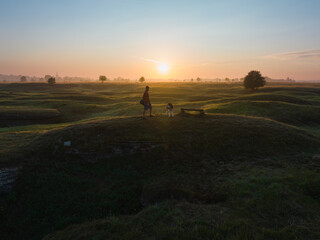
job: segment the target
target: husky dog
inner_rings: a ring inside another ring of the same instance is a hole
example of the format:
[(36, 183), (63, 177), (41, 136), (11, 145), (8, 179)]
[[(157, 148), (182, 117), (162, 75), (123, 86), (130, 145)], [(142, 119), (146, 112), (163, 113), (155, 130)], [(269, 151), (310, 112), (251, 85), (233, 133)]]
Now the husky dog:
[(166, 107), (166, 112), (169, 117), (174, 117), (174, 110), (173, 112), (174, 108), (173, 105), (170, 103), (168, 103)]

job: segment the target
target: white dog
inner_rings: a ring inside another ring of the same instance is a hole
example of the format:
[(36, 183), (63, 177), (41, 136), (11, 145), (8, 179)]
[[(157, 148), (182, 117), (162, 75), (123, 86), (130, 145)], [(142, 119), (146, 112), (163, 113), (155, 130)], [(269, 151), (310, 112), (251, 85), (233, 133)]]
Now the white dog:
[(174, 117), (174, 108), (172, 104), (170, 103), (168, 103), (166, 107), (166, 112), (169, 117)]

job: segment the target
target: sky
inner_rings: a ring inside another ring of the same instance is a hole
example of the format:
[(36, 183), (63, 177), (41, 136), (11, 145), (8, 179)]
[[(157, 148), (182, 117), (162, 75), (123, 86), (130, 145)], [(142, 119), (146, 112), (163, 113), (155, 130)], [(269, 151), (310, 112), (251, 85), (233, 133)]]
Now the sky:
[(227, 78), (239, 78), (244, 76), (251, 70), (260, 70), (262, 75), (274, 78), (284, 78), (288, 77), (298, 80), (320, 80), (320, 0), (223, 0), (62, 0), (0, 0), (0, 73), (35, 76), (57, 73), (61, 76), (75, 76), (96, 78), (100, 75), (105, 75), (109, 78), (121, 77), (135, 79), (144, 76), (149, 79)]

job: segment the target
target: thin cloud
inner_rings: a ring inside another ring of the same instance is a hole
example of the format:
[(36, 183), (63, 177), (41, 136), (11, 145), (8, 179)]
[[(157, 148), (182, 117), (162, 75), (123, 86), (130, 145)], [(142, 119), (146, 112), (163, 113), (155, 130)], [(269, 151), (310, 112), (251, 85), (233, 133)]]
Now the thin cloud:
[(163, 63), (159, 61), (154, 59), (147, 58), (134, 56), (133, 58), (136, 58), (142, 61), (150, 62), (155, 63)]
[[(222, 65), (236, 63), (243, 62), (243, 59), (239, 60), (221, 61), (205, 62), (195, 63), (191, 63), (177, 64), (170, 63), (170, 66), (185, 67), (202, 67), (218, 65)], [(155, 59), (147, 58), (137, 56), (133, 56), (131, 57), (142, 61), (143, 61), (155, 63), (160, 64), (165, 63)], [(246, 60), (248, 60), (247, 58)]]
[(308, 50), (292, 52), (283, 53), (266, 56), (263, 58), (268, 58), (284, 60), (299, 59), (320, 59), (320, 49), (315, 49), (313, 50)]
[(235, 64), (242, 63), (244, 61), (251, 61), (250, 57), (245, 59), (239, 59), (235, 60), (221, 61), (205, 62), (196, 63), (192, 64), (184, 64), (189, 66), (192, 67), (204, 67), (209, 66), (222, 65)]
[(140, 58), (141, 60), (149, 62), (158, 63), (162, 63), (160, 61), (152, 59)]

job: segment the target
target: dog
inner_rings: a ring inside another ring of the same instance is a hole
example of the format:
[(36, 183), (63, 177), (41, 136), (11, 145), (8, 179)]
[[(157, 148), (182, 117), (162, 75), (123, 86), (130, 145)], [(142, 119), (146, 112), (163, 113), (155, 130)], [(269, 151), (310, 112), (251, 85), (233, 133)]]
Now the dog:
[(174, 108), (172, 104), (170, 103), (168, 103), (166, 107), (166, 112), (169, 117), (174, 117)]

